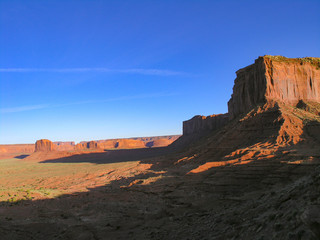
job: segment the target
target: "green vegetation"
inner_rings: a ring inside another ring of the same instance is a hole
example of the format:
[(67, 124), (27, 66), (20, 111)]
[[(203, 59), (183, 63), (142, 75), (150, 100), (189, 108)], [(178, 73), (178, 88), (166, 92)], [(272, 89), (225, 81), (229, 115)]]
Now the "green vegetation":
[(306, 63), (310, 63), (312, 65), (316, 66), (318, 70), (320, 67), (320, 58), (311, 57), (297, 58), (289, 58), (282, 56), (276, 56), (266, 55), (263, 57), (267, 58), (271, 59), (271, 60), (279, 62), (294, 63), (300, 63), (301, 65)]
[(307, 102), (306, 104), (307, 108), (308, 109), (300, 108), (295, 106), (283, 105), (282, 107), (285, 111), (286, 109), (286, 114), (294, 116), (298, 118), (304, 122), (306, 125), (308, 122), (312, 122), (316, 121), (320, 123), (320, 116), (318, 115), (320, 112), (320, 104)]
[(115, 163), (97, 164), (88, 162), (60, 163), (42, 163), (31, 161), (24, 161), (14, 158), (10, 159), (0, 159), (0, 204), (7, 204), (10, 206), (19, 204), (25, 201), (48, 198), (54, 198), (65, 194), (69, 194), (75, 192), (83, 192), (87, 191), (87, 185), (97, 184), (95, 183), (98, 182), (102, 185), (110, 182), (109, 175), (110, 171), (132, 168), (139, 162), (137, 161), (123, 162)]

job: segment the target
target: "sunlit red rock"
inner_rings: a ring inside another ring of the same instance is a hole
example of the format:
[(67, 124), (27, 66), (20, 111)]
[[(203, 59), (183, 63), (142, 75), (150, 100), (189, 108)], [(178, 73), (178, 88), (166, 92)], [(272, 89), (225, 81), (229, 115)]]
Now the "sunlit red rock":
[(42, 140), (37, 140), (35, 146), (35, 152), (45, 152), (54, 151), (55, 149), (55, 145), (50, 140), (44, 139), (40, 139)]
[(264, 56), (257, 59), (254, 64), (241, 69), (236, 72), (237, 76), (234, 83), (233, 92), (232, 96), (228, 103), (228, 111), (231, 120), (240, 114), (247, 112), (259, 104), (263, 104), (270, 101), (274, 101), (294, 106), (301, 100), (315, 102), (320, 102), (320, 58), (294, 58), (292, 59), (279, 56)]
[(76, 143), (72, 141), (70, 142), (64, 142), (61, 141), (57, 142), (53, 142), (56, 146), (56, 150), (61, 151), (67, 151), (74, 150), (75, 144)]
[(100, 147), (99, 143), (98, 143), (95, 141), (90, 141), (88, 142), (84, 142), (78, 143), (75, 147), (76, 150), (95, 150), (100, 149)]

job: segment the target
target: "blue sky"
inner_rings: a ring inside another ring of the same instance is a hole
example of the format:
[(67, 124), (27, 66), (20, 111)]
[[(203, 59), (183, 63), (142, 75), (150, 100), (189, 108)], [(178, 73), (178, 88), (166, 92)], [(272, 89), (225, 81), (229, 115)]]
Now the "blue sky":
[(59, 1), (32, 1), (0, 0), (0, 144), (11, 143), (32, 143), (41, 138), (47, 138), (54, 141), (62, 140), (73, 141), (141, 136), (148, 136), (178, 134), (182, 133), (182, 122), (197, 114), (206, 115), (227, 112), (227, 102), (231, 95), (236, 70), (253, 63), (257, 57), (267, 54), (291, 57), (320, 56), (320, 0), (288, 1), (173, 1), (97, 1), (93, 0)]

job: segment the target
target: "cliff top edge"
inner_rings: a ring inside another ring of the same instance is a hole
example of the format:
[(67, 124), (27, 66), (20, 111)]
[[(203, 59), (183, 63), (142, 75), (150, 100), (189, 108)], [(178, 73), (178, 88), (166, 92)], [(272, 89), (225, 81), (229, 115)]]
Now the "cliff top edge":
[(320, 58), (316, 57), (311, 57), (293, 58), (289, 58), (279, 55), (263, 55), (265, 56), (260, 56), (256, 59), (254, 63), (245, 67), (241, 68), (240, 69), (236, 71), (236, 74), (246, 71), (250, 69), (258, 63), (256, 62), (261, 62), (261, 60), (268, 59), (275, 62), (287, 63), (288, 64), (298, 63), (302, 65), (306, 63), (308, 63), (314, 66), (316, 66), (316, 69), (319, 70), (320, 68)]
[(272, 56), (274, 55), (265, 55), (261, 57), (264, 58), (266, 58), (271, 60), (279, 62), (292, 63), (301, 63), (299, 64), (309, 63), (316, 66), (320, 68), (320, 58), (315, 57), (311, 57), (295, 58), (289, 58), (282, 56), (278, 55)]

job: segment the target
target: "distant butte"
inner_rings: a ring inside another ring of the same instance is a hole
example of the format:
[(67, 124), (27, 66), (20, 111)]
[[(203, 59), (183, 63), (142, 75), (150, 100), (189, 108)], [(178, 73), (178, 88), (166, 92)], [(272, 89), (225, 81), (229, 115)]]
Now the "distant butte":
[(55, 145), (49, 140), (45, 139), (41, 139), (41, 140), (36, 141), (35, 146), (35, 152), (45, 152), (54, 151), (55, 149)]
[(75, 151), (98, 151), (96, 152), (102, 151), (106, 149), (125, 149), (146, 148), (165, 147), (169, 145), (181, 136), (179, 135), (169, 135), (167, 136), (139, 137), (131, 138), (115, 139), (97, 140), (88, 142), (84, 141), (77, 144), (76, 145), (74, 141), (68, 142), (59, 141), (55, 142), (51, 142), (50, 140), (44, 139), (39, 140), (34, 144), (14, 144), (0, 145), (0, 158), (10, 157), (17, 156), (21, 153), (28, 154), (35, 152), (62, 151), (74, 152)]

